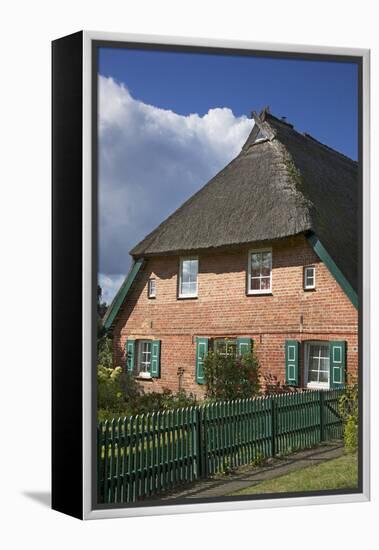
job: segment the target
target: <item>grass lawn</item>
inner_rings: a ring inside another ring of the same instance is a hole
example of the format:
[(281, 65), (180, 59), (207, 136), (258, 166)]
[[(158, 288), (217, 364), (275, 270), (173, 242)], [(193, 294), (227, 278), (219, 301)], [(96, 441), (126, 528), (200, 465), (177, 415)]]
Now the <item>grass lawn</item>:
[(329, 489), (338, 489), (353, 488), (357, 487), (358, 480), (357, 465), (357, 454), (346, 454), (338, 458), (333, 459), (317, 465), (304, 468), (270, 480), (266, 480), (232, 494), (235, 495), (243, 495), (273, 493), (308, 491), (313, 491)]

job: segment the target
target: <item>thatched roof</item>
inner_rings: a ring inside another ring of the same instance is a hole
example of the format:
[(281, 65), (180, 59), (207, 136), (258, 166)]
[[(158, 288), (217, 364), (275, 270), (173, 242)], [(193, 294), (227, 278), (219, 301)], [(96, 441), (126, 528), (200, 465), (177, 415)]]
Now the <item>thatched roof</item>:
[[(136, 258), (164, 254), (183, 253), (281, 238), (302, 233), (314, 232), (354, 289), (357, 289), (358, 166), (356, 162), (305, 134), (299, 133), (289, 124), (264, 110), (259, 117), (254, 112), (255, 125), (239, 155), (129, 252)], [(258, 134), (265, 138), (255, 141)]]

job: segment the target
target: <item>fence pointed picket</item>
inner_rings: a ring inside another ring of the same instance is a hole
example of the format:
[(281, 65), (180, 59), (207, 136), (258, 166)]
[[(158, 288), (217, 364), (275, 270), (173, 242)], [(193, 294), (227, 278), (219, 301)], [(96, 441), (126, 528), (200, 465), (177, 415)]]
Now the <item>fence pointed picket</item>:
[(153, 494), (158, 494), (180, 483), (219, 472), (227, 467), (250, 463), (259, 456), (267, 457), (276, 452), (284, 453), (309, 447), (320, 441), (342, 436), (342, 424), (338, 410), (338, 402), (343, 390), (299, 392), (241, 400), (225, 401), (132, 417), (99, 422), (97, 435), (98, 477), (98, 497), (101, 502), (108, 503), (124, 502), (130, 503)]
[(110, 475), (109, 470), (109, 447), (108, 449), (109, 443), (109, 423), (107, 419), (104, 424), (104, 502), (109, 504), (109, 479)]
[(104, 462), (102, 454), (103, 452), (103, 423), (99, 421), (97, 429), (97, 502), (104, 502), (104, 494), (103, 496), (104, 490)]

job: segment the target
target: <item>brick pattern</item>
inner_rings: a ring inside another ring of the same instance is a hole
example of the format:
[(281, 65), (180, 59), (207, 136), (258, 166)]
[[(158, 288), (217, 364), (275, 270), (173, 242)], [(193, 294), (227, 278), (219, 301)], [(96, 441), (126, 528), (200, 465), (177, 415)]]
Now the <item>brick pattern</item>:
[[(201, 396), (204, 389), (195, 382), (195, 336), (220, 337), (248, 336), (254, 339), (254, 345), (265, 377), (284, 383), (285, 371), (284, 343), (286, 339), (309, 340), (347, 340), (347, 369), (352, 372), (357, 369), (358, 357), (358, 313), (326, 267), (317, 257), (303, 235), (264, 244), (272, 248), (272, 295), (246, 295), (247, 264), (249, 247), (240, 247), (236, 250), (199, 254), (198, 299), (177, 299), (179, 256), (155, 257), (148, 259), (143, 270), (138, 276), (119, 315), (114, 328), (114, 360), (116, 365), (125, 365), (125, 343), (127, 338), (161, 339), (161, 378), (142, 382), (146, 391), (159, 391), (166, 387), (176, 392), (179, 387), (178, 368), (183, 369), (181, 384), (185, 390)], [(303, 290), (303, 270), (306, 265), (316, 265), (316, 290), (307, 291)], [(156, 278), (156, 298), (149, 300), (147, 287), (150, 276)], [(300, 366), (301, 378), (303, 374), (303, 356), (301, 352)]]

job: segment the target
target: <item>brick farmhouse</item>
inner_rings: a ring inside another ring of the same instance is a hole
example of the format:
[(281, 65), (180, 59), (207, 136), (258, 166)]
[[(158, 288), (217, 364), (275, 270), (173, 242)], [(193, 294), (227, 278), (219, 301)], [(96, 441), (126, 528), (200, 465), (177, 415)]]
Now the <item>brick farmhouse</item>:
[(225, 354), (241, 354), (253, 347), (259, 359), (266, 388), (295, 386), (307, 388), (330, 388), (344, 386), (347, 372), (355, 373), (358, 365), (358, 237), (358, 170), (357, 163), (306, 134), (299, 133), (286, 121), (276, 118), (265, 109), (259, 116), (253, 113), (255, 124), (239, 155), (132, 250), (133, 264), (124, 282), (104, 318), (104, 327), (113, 338), (115, 363), (135, 374), (146, 391), (177, 390), (182, 389), (200, 396), (204, 393), (203, 359), (209, 349)]

